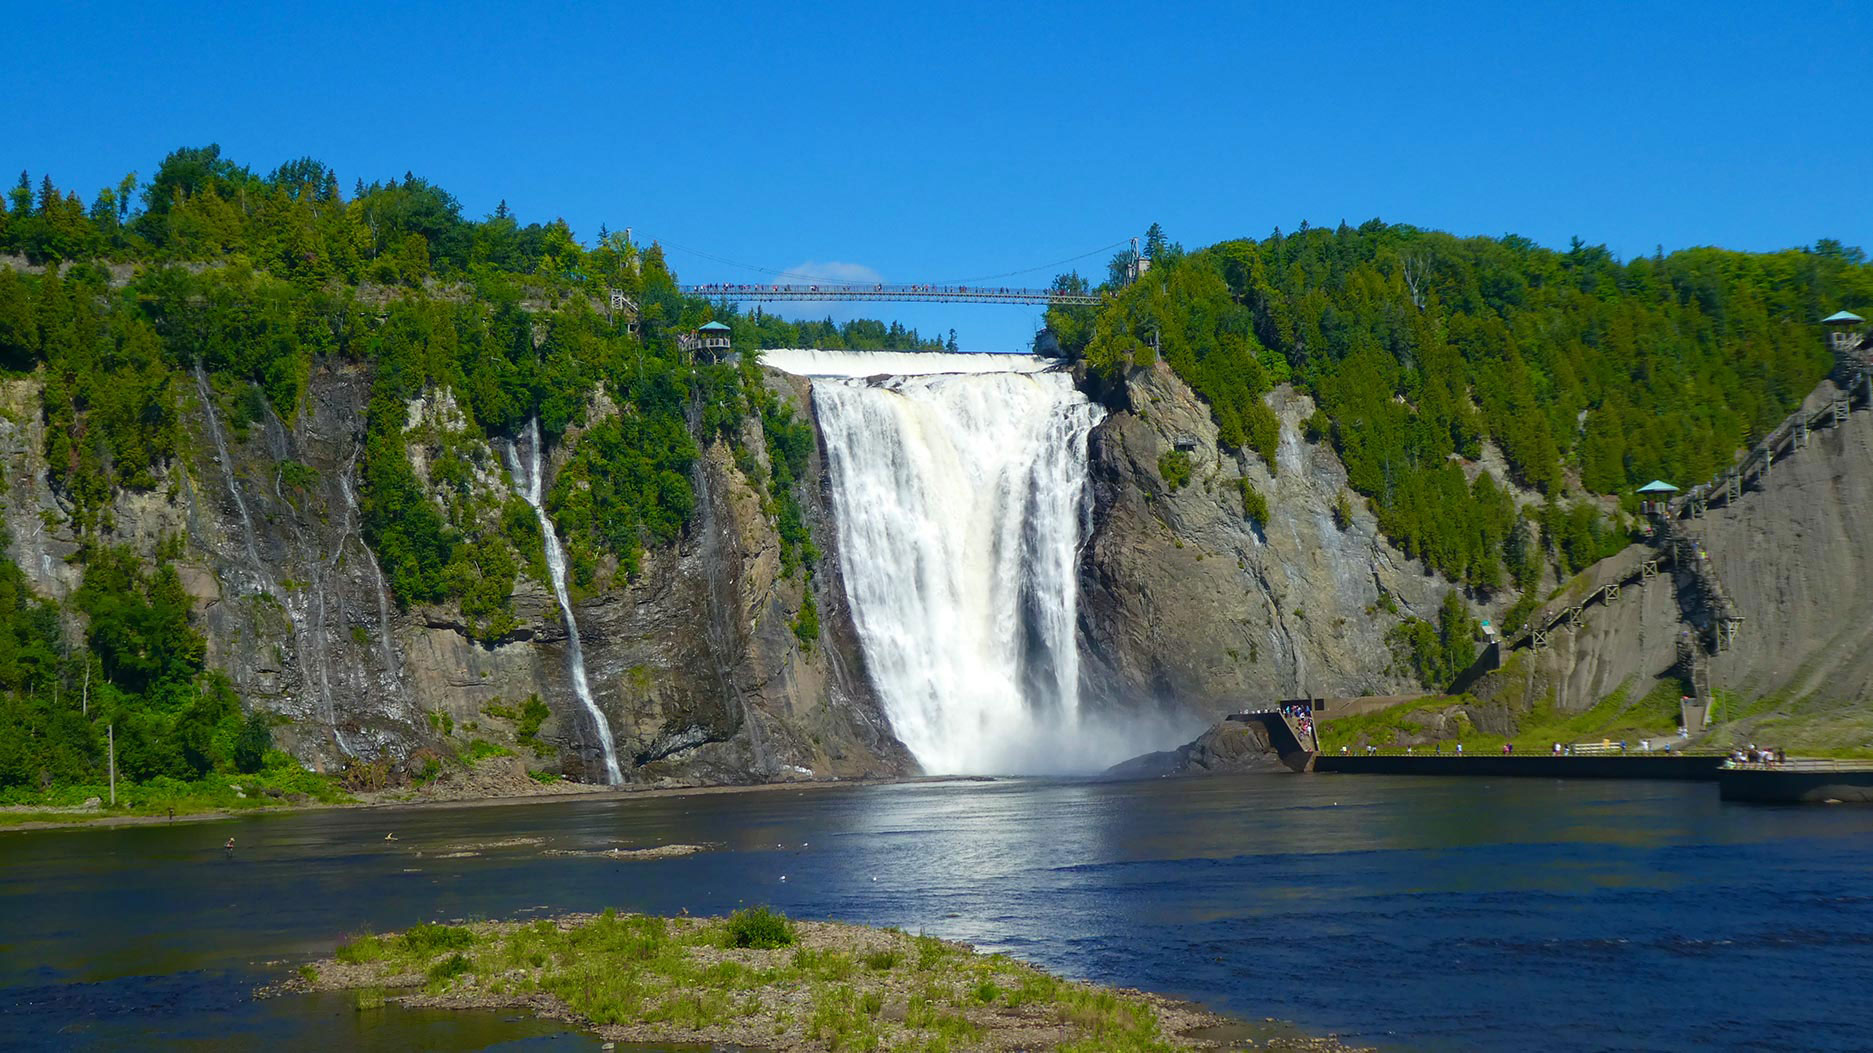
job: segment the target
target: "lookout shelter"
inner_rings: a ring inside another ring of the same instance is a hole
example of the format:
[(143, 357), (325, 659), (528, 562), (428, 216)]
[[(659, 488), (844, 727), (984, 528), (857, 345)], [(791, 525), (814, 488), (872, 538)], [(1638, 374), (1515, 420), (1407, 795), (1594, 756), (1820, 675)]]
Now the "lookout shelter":
[(1842, 309), (1823, 319), (1821, 323), (1827, 330), (1830, 350), (1838, 355), (1850, 352), (1857, 348), (1865, 321), (1862, 317)]
[(1680, 492), (1678, 487), (1662, 480), (1656, 479), (1636, 490), (1643, 498), (1641, 509), (1645, 514), (1664, 517), (1669, 514), (1669, 503), (1671, 495)]
[(712, 321), (704, 324), (691, 333), (684, 336), (680, 342), (684, 350), (692, 356), (700, 354), (714, 361), (722, 361), (732, 354), (730, 327), (718, 321)]

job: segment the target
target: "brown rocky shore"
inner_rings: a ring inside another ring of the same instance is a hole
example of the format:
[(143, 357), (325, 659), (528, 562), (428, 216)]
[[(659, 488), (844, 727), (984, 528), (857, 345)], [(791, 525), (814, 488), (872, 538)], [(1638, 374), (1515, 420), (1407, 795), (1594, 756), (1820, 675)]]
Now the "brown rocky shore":
[(843, 1049), (1163, 1051), (1209, 1049), (1347, 1050), (1337, 1039), (1309, 1037), (1225, 1018), (1195, 1005), (1148, 993), (1065, 981), (1024, 963), (930, 936), (831, 922), (797, 922), (758, 908), (723, 918), (659, 917), (608, 912), (536, 921), (417, 926), (404, 932), (361, 936), (261, 994), (354, 990), (360, 1012), (393, 1002), (413, 1007), (522, 1009), (593, 1031), (609, 1041), (709, 1043), (788, 1053)]

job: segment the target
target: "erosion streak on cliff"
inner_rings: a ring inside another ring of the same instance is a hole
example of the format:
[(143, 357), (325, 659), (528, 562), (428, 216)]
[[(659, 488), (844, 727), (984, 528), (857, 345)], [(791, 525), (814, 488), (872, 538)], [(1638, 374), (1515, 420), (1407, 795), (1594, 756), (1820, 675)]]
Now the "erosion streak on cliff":
[(537, 419), (530, 419), (522, 436), (528, 452), (525, 471), (513, 443), (507, 446), (508, 460), (517, 491), (536, 513), (541, 531), (549, 575), (566, 628), (569, 669), (575, 696), (593, 723), (603, 754), (606, 782), (614, 785), (622, 782), (611, 731), (605, 716), (594, 700), (588, 681), (576, 617), (567, 591), (565, 555), (554, 526), (544, 507), (542, 496), (541, 438)]
[[(1081, 719), (1076, 639), (1078, 550), (1086, 528), (1086, 437), (1103, 412), (1079, 394), (1066, 374), (1033, 372), (1034, 358), (1004, 355), (1027, 370), (899, 377), (879, 382), (839, 374), (865, 368), (864, 355), (851, 355), (848, 371), (817, 361), (826, 374), (814, 383), (814, 402), (831, 462), (843, 569), (868, 662), (898, 736), (932, 773), (1021, 773), (1099, 768), (1136, 750), (1124, 737)], [(978, 369), (996, 364), (989, 356), (945, 356)]]
[(232, 461), (219, 424), (212, 390), (199, 360), (194, 363), (193, 371), (207, 426), (216, 451), (217, 461), (229, 493), (236, 506), (241, 522), (244, 542), (250, 565), (258, 580), (266, 586), (266, 592), (278, 596), (258, 554), (255, 542), (253, 522), (234, 475)]
[(339, 483), (345, 507), (344, 530), (342, 537), (347, 540), (354, 540), (362, 551), (372, 574), (378, 610), (379, 640), (387, 676), (393, 693), (402, 694), (402, 684), (394, 649), (394, 629), (391, 619), (391, 602), (375, 553), (352, 528), (359, 522), (359, 512), (352, 479), (355, 466), (355, 457), (340, 476)]

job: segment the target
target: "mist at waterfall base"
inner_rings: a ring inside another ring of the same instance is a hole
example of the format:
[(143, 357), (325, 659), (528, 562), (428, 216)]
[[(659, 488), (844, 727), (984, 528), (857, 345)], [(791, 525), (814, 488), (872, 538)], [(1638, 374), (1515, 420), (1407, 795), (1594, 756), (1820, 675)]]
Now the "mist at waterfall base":
[(1199, 729), (1150, 705), (1125, 714), (1083, 708), (1077, 635), (1079, 551), (1091, 525), (1086, 442), (1104, 413), (1047, 359), (1024, 355), (769, 350), (762, 353), (763, 363), (812, 379), (814, 406), (830, 463), (840, 565), (865, 659), (895, 733), (929, 774), (1059, 774), (1096, 772), (1131, 756), (1184, 743)]

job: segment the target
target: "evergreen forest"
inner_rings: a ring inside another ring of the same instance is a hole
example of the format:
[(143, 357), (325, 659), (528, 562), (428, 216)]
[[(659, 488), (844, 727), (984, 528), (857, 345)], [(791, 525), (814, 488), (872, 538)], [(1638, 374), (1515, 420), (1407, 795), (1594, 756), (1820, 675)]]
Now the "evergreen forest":
[[(1626, 260), (1577, 238), (1566, 250), (1546, 249), (1518, 236), (1463, 237), (1375, 220), (1356, 227), (1309, 228), (1186, 251), (1153, 227), (1144, 253), (1151, 263), (1133, 282), (1131, 253), (1113, 259), (1103, 306), (1050, 308), (1047, 320), (1063, 350), (1107, 382), (1161, 359), (1209, 403), (1223, 447), (1261, 457), (1273, 471), (1279, 425), (1261, 397), (1283, 382), (1312, 396), (1318, 409), (1304, 426), (1306, 440), (1331, 443), (1384, 535), (1425, 566), (1481, 596), (1518, 589), (1508, 629), (1534, 609), (1545, 565), (1565, 578), (1629, 543), (1635, 488), (1660, 478), (1687, 489), (1729, 466), (1739, 452), (1777, 426), (1834, 367), (1817, 321), (1841, 307), (1873, 314), (1873, 270), (1862, 251), (1831, 241), (1770, 254), (1696, 248)], [(1454, 610), (1441, 628), (1406, 625), (1413, 665), (1432, 682), (1446, 671)], [(1506, 478), (1474, 470), (1487, 442), (1499, 450)], [(1089, 281), (1072, 273), (1056, 279), (1056, 289), (1086, 292)]]

